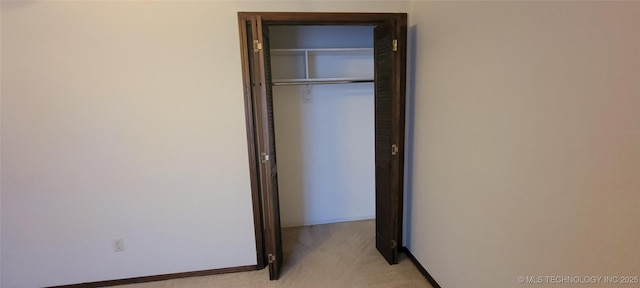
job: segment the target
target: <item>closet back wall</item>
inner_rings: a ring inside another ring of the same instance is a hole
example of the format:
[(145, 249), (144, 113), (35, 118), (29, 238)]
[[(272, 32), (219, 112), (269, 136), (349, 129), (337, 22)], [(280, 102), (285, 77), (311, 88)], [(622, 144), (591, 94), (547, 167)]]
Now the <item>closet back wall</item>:
[[(281, 217), (282, 227), (300, 226), (375, 218), (374, 122), (374, 92), (372, 83), (323, 85), (275, 86), (273, 92)], [(373, 27), (293, 26), (277, 26), (270, 29), (271, 49), (302, 48), (356, 48), (373, 47)], [(303, 95), (307, 88), (311, 89), (312, 101), (306, 104)], [(369, 65), (358, 69), (373, 69)], [(275, 68), (278, 63), (271, 63)]]

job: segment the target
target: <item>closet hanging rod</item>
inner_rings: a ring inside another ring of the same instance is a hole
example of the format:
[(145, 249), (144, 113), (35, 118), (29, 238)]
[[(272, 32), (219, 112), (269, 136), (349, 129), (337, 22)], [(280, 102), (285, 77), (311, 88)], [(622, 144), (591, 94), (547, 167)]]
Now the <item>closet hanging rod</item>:
[(314, 80), (292, 81), (276, 81), (272, 82), (272, 86), (281, 86), (300, 85), (304, 85), (325, 84), (340, 84), (363, 83), (372, 83), (375, 81), (372, 79), (350, 79), (352, 80), (346, 79), (348, 80)]

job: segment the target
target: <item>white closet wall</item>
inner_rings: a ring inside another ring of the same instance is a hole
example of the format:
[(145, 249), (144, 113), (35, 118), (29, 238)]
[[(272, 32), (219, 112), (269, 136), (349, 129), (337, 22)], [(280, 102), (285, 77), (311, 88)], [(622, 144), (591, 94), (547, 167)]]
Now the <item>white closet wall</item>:
[[(273, 93), (277, 157), (278, 164), (281, 222), (283, 227), (308, 225), (375, 218), (374, 121), (374, 94), (373, 83), (355, 83), (349, 84), (274, 86)], [(371, 48), (373, 44), (373, 28), (358, 26), (339, 27), (329, 26), (283, 26), (270, 28), (271, 49), (312, 48)], [(309, 71), (311, 75), (322, 75), (329, 78), (332, 73), (328, 68), (337, 69), (335, 75), (343, 77), (347, 74), (363, 78), (373, 78), (372, 55), (335, 55), (324, 57), (309, 56)], [(272, 57), (274, 79), (288, 67), (292, 70), (284, 73), (292, 78), (297, 75), (304, 74), (304, 62), (300, 65), (300, 57), (288, 57)], [(305, 100), (306, 89), (310, 89), (311, 101)]]

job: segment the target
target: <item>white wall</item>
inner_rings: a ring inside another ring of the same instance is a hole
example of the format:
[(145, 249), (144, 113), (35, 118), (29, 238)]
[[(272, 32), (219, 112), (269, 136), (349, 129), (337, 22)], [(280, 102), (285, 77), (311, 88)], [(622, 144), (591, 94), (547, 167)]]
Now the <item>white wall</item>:
[(275, 126), (279, 182), (281, 220), (283, 227), (310, 225), (375, 218), (375, 179), (373, 113), (373, 85), (369, 83), (362, 84), (324, 85), (312, 86), (313, 103), (303, 103), (303, 86), (275, 87), (274, 92)]
[[(108, 2), (3, 3), (2, 12), (2, 78), (2, 231), (2, 287), (37, 287), (255, 264), (255, 245), (253, 233), (241, 86), (236, 32), (216, 23), (210, 13), (194, 5), (174, 3)], [(125, 252), (113, 253), (111, 240), (124, 238)], [(232, 24), (236, 21), (233, 10), (216, 17)], [(235, 45), (220, 45), (218, 37), (230, 37)]]
[[(375, 218), (374, 107), (373, 83), (296, 86), (274, 86), (274, 110), (281, 220), (283, 227), (310, 225)], [(373, 27), (359, 26), (346, 27), (328, 26), (277, 26), (270, 29), (271, 48), (373, 48)], [(317, 59), (310, 57), (309, 71), (334, 77), (347, 73), (351, 76), (366, 75), (373, 78), (373, 55), (366, 56), (354, 55), (347, 56), (337, 54)], [(297, 76), (304, 78), (304, 57), (272, 57), (272, 76), (277, 79), (279, 70), (293, 70)], [(306, 104), (303, 98), (308, 86), (313, 101)], [(323, 65), (316, 65), (318, 69), (311, 68), (321, 60)], [(293, 63), (288, 59), (296, 59), (298, 63)], [(279, 65), (279, 61), (286, 65)]]
[[(1, 286), (9, 288), (49, 286), (255, 264), (255, 254), (244, 117), (236, 11), (344, 11), (407, 12), (410, 2), (388, 1), (317, 2), (311, 1), (199, 2), (79, 2), (2, 2), (1, 6), (2, 59), (1, 116), (2, 173), (1, 190)], [(124, 238), (125, 252), (112, 253), (111, 241), (115, 238)]]
[(409, 106), (413, 116), (413, 159), (408, 171), (410, 176), (410, 234), (406, 244), (442, 287), (584, 287), (590, 285), (519, 284), (516, 277), (520, 275), (545, 276), (640, 275), (640, 142), (640, 4), (635, 2), (434, 2), (414, 1), (411, 12), (411, 37), (415, 39), (413, 91)]

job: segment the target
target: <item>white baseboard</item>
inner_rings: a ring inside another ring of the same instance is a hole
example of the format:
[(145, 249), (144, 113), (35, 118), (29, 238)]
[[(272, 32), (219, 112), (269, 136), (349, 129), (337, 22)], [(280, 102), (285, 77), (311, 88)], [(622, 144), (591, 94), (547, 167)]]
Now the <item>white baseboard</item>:
[(375, 219), (375, 215), (361, 215), (363, 216), (344, 217), (321, 219), (319, 219), (301, 222), (282, 222), (281, 225), (282, 228), (293, 227), (306, 226), (326, 224), (332, 223), (347, 222), (353, 221), (368, 220)]

